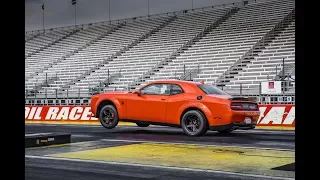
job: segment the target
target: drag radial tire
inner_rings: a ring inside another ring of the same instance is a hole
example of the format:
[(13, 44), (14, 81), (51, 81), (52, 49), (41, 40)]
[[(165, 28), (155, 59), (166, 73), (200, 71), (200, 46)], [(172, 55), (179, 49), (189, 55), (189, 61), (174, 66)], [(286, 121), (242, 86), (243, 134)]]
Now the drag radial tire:
[(117, 110), (116, 109), (113, 105), (104, 105), (100, 111), (99, 117), (101, 125), (106, 128), (109, 129), (111, 129), (117, 126), (118, 122), (119, 119)]
[(138, 125), (136, 126), (143, 127), (147, 127), (151, 124), (147, 123), (144, 123), (139, 122), (135, 123)]
[(188, 110), (183, 116), (181, 120), (181, 126), (185, 134), (189, 136), (200, 136), (206, 133), (208, 129), (207, 121), (206, 118), (200, 111), (196, 110)]

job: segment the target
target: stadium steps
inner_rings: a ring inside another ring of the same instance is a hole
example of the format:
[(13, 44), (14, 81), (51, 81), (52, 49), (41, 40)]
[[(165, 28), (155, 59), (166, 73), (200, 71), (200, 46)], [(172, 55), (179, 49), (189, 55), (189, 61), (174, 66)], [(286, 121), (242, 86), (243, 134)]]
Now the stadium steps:
[(68, 37), (69, 37), (77, 32), (79, 32), (79, 29), (74, 29), (76, 30), (72, 31), (64, 36), (50, 43), (43, 47), (42, 47), (39, 49), (35, 51), (30, 53), (26, 56), (25, 56), (26, 58), (31, 57), (31, 56), (36, 54), (42, 51), (55, 44)]
[(152, 68), (141, 76), (128, 85), (129, 89), (135, 89), (142, 84), (146, 82), (147, 79), (150, 79), (151, 76), (155, 75), (155, 72), (160, 71), (158, 70), (165, 67), (163, 66), (169, 65), (170, 62), (174, 59), (181, 55), (183, 53), (208, 34), (216, 28), (222, 23), (224, 22), (239, 10), (241, 8), (234, 7), (220, 18), (219, 19), (208, 26), (207, 26), (199, 33), (192, 39), (191, 39), (179, 48), (174, 52), (167, 58), (158, 63)]
[[(72, 85), (89, 75), (99, 69), (106, 64), (108, 64), (108, 62), (112, 61), (126, 52), (131, 48), (135, 46), (139, 43), (143, 41), (169, 24), (174, 21), (177, 17), (176, 15), (175, 15), (171, 17), (166, 21), (162, 24), (148, 32), (144, 34), (140, 37), (131, 43), (127, 46), (121, 49), (117, 52), (112, 55), (103, 61), (99, 64), (89, 70), (74, 80), (66, 84), (62, 87), (62, 91), (64, 91), (69, 88)], [(113, 75), (111, 80), (109, 77), (109, 83), (107, 78), (104, 82), (102, 82), (106, 87), (111, 84), (112, 84), (112, 81), (117, 79), (118, 78), (122, 76), (120, 75), (115, 75), (114, 77)], [(99, 88), (101, 86), (96, 86), (96, 88)]]
[[(42, 69), (31, 76), (27, 77), (30, 78), (31, 78), (35, 76), (39, 73), (43, 72), (51, 67), (52, 67), (62, 61), (80, 51), (86, 48), (97, 41), (104, 37), (120, 28), (125, 24), (123, 23), (121, 23), (119, 24), (110, 30), (102, 34), (94, 39), (93, 39), (84, 45), (75, 50), (68, 53), (52, 63)], [(44, 81), (43, 83), (41, 83), (37, 89), (40, 89), (44, 87), (48, 87)]]
[(260, 52), (264, 49), (283, 31), (287, 28), (292, 21), (294, 21), (295, 16), (295, 9), (293, 9), (289, 14), (284, 17), (284, 19), (279, 22), (267, 33), (249, 50), (237, 61), (226, 71), (217, 79), (216, 84), (217, 86), (221, 87), (226, 86), (226, 84), (230, 82), (234, 77), (238, 75), (240, 71), (242, 71), (247, 65), (247, 64), (251, 63)]
[(41, 35), (43, 33), (40, 33), (36, 34), (33, 36), (25, 40), (25, 42), (27, 42)]

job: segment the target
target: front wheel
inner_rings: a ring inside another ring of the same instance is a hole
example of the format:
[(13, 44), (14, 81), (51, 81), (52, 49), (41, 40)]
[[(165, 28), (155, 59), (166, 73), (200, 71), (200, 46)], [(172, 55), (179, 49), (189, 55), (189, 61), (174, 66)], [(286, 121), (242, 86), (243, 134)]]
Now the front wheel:
[(191, 111), (187, 111), (183, 116), (181, 120), (181, 124), (182, 128), (186, 135), (191, 136), (200, 136), (206, 133), (208, 129), (207, 122), (206, 118), (205, 117), (200, 111), (196, 110), (189, 110)]
[(99, 116), (100, 122), (102, 126), (108, 129), (111, 129), (117, 126), (118, 122), (118, 113), (116, 109), (113, 105), (106, 105), (100, 110), (100, 114)]

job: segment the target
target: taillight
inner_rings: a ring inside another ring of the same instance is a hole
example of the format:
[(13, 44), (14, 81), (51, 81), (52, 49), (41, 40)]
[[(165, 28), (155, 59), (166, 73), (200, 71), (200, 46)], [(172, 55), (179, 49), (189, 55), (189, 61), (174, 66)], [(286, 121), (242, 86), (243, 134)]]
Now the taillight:
[(252, 103), (236, 102), (232, 102), (231, 105), (231, 109), (234, 110), (258, 110), (258, 105), (256, 103)]
[(231, 109), (235, 110), (239, 110), (243, 109), (243, 108), (242, 104), (231, 104)]

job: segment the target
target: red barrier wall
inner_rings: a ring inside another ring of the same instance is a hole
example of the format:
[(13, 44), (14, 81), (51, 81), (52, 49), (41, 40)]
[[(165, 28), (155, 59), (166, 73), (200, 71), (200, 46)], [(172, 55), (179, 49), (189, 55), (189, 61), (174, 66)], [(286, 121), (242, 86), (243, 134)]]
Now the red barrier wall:
[[(88, 122), (98, 122), (97, 118), (92, 117), (91, 108), (88, 106), (25, 106), (25, 122), (37, 121), (46, 122), (46, 121), (73, 122), (77, 122), (81, 123)], [(295, 127), (295, 105), (288, 105), (259, 105), (260, 111), (261, 111), (261, 115), (258, 121), (258, 126), (284, 126)]]

